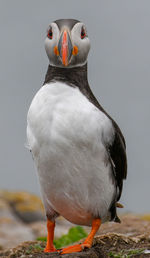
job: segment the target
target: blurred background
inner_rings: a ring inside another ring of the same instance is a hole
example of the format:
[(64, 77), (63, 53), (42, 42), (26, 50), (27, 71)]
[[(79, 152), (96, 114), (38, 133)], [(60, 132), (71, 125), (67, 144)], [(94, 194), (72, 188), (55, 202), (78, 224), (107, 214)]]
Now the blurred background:
[(124, 211), (129, 211), (137, 213), (150, 212), (150, 208), (148, 198), (150, 194), (150, 168), (149, 155), (150, 139), (149, 135), (150, 131), (150, 57), (150, 0), (128, 0), (124, 1), (116, 0), (111, 1), (107, 0), (89, 0), (75, 1), (65, 0), (61, 1), (39, 0), (25, 1), (15, 0), (11, 1), (7, 0), (0, 0), (0, 87), (1, 91), (0, 98), (0, 117), (1, 121), (0, 130), (1, 139), (0, 158), (0, 189), (17, 190), (21, 190), (28, 191), (32, 193), (40, 194), (38, 182), (34, 166), (31, 155), (25, 147), (26, 139), (26, 117), (29, 106), (33, 97), (43, 83), (48, 64), (48, 60), (44, 48), (44, 41), (48, 24), (54, 20), (61, 18), (74, 18), (83, 21), (86, 25), (91, 43), (91, 49), (88, 60), (89, 82), (94, 93), (101, 104), (116, 121), (119, 125), (126, 139), (128, 160), (128, 177), (125, 183), (121, 201), (125, 207)]

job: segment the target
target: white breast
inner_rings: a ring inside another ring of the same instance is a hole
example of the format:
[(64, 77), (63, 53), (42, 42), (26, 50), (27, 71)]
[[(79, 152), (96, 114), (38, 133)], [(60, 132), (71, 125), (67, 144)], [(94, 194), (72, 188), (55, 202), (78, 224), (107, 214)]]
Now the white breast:
[(47, 84), (41, 88), (32, 101), (28, 114), (28, 119), (27, 136), (29, 145), (32, 151), (36, 166), (38, 171), (43, 198), (46, 210), (48, 210), (50, 207), (72, 222), (79, 224), (88, 224), (87, 217), (92, 216), (100, 216), (104, 221), (108, 215), (108, 210), (115, 192), (115, 187), (112, 181), (110, 164), (107, 159), (107, 155), (104, 143), (110, 142), (113, 138), (114, 131), (111, 122), (104, 113), (99, 110), (82, 94), (78, 88), (74, 88), (59, 82), (55, 83)]

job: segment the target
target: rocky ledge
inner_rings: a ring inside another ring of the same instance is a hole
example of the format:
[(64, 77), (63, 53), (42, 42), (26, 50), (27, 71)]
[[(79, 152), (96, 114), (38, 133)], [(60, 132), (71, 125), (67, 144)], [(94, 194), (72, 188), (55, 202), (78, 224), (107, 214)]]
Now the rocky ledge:
[[(42, 205), (39, 198), (31, 194), (23, 192), (16, 192), (0, 191), (0, 257), (8, 257), (12, 258), (21, 257), (35, 257), (39, 258), (58, 257), (105, 257), (125, 258), (134, 257), (150, 257), (150, 215), (138, 215), (128, 214), (120, 216), (122, 223), (120, 224), (111, 222), (103, 224), (94, 240), (93, 247), (89, 250), (84, 250), (83, 252), (66, 255), (61, 255), (58, 253), (48, 254), (44, 254), (43, 250), (45, 246), (45, 242), (41, 241), (36, 241), (37, 237), (46, 237), (46, 223)], [(67, 234), (69, 229), (75, 226), (62, 218), (59, 218), (56, 222), (56, 226), (55, 235), (56, 239), (61, 237), (62, 235)], [(89, 234), (90, 228), (84, 226), (84, 230)]]
[(110, 257), (123, 258), (136, 257), (140, 258), (146, 257), (150, 257), (150, 235), (143, 234), (136, 237), (130, 237), (126, 235), (122, 234), (109, 233), (100, 236), (96, 236), (94, 240), (93, 247), (80, 253), (75, 253), (62, 255), (58, 253), (44, 254), (43, 250), (46, 245), (39, 241), (26, 242), (22, 244), (17, 247), (0, 253), (0, 257), (6, 258), (7, 257), (12, 258), (16, 258), (18, 257), (23, 258), (27, 257), (34, 258), (59, 258), (57, 257), (64, 258), (86, 258), (84, 257), (93, 258), (105, 258)]

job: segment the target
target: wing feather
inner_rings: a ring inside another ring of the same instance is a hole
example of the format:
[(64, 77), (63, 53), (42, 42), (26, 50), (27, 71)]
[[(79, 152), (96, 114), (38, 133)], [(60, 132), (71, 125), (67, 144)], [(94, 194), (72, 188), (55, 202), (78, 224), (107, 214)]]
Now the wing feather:
[(117, 124), (113, 121), (113, 123), (115, 130), (115, 135), (113, 143), (108, 147), (109, 149), (110, 156), (112, 160), (114, 165), (114, 169), (115, 177), (117, 183), (117, 187), (119, 188), (118, 196), (117, 197), (117, 201), (119, 200), (122, 192), (123, 182), (124, 178), (125, 180), (127, 176), (127, 162), (126, 151), (126, 147), (125, 140), (120, 129)]

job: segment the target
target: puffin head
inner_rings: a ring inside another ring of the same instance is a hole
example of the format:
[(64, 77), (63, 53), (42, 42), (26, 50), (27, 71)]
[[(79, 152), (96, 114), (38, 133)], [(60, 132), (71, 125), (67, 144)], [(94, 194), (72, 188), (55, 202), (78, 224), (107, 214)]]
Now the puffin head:
[(50, 63), (50, 65), (65, 68), (63, 67), (70, 68), (79, 66), (83, 66), (87, 61), (87, 58), (90, 47), (90, 41), (88, 37), (85, 25), (81, 22), (77, 20), (71, 19), (62, 19), (52, 22), (48, 27), (47, 32), (47, 36), (45, 40), (45, 47)]

